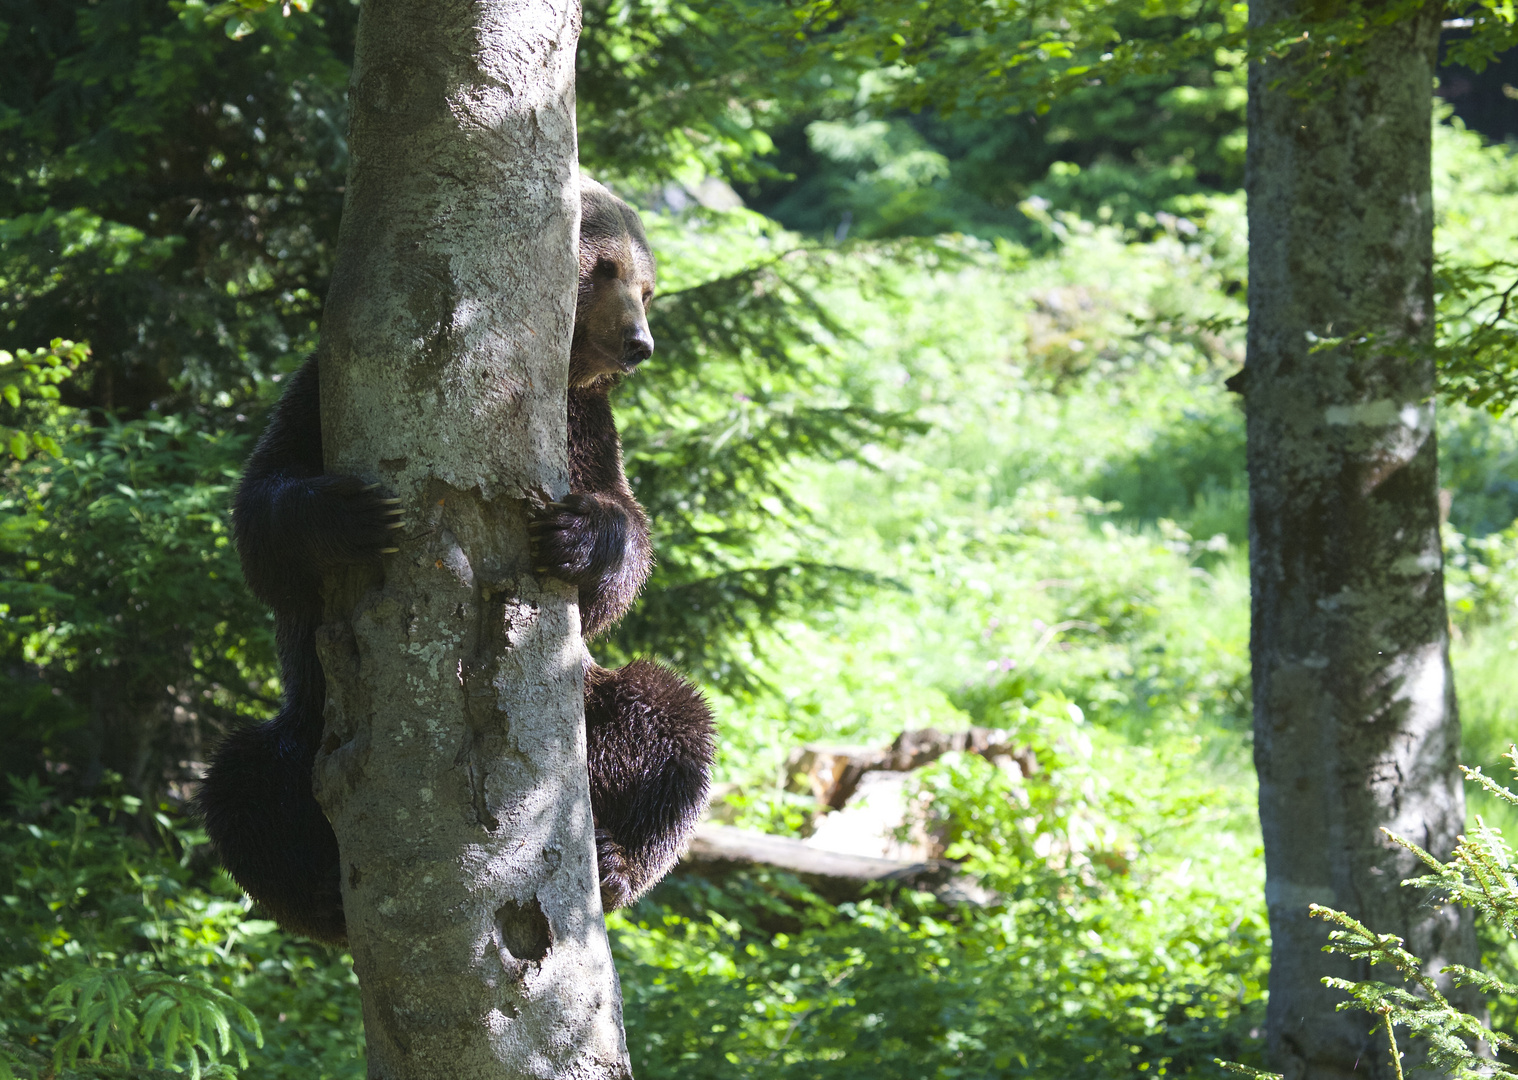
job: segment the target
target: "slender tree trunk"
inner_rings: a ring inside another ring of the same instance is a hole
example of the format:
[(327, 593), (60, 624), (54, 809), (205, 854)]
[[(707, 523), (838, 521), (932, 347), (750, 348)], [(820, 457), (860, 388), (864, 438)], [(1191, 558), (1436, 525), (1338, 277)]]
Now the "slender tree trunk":
[[(1398, 934), (1433, 969), (1475, 959), (1469, 919), (1398, 884), (1420, 866), (1380, 833), (1383, 827), (1445, 856), (1464, 825), (1464, 803), (1457, 763), (1459, 737), (1443, 590), (1434, 409), (1430, 132), (1433, 66), (1442, 5), (1432, 3), (1412, 18), (1382, 29), (1353, 57), (1327, 60), (1340, 74), (1304, 97), (1303, 78), (1323, 52), (1310, 37), (1293, 57), (1257, 65), (1250, 71), (1248, 190), (1250, 258), (1248, 361), (1243, 378), (1248, 427), (1255, 749), (1273, 950), (1266, 1038), (1272, 1066), (1292, 1079), (1391, 1077), (1390, 1056), (1365, 1013), (1335, 1013), (1340, 995), (1320, 985), (1323, 975), (1366, 978), (1368, 971), (1321, 952), (1328, 929), (1306, 912), (1313, 901), (1345, 910), (1378, 931)], [(1309, 17), (1313, 5), (1292, 0), (1252, 0), (1251, 23)], [(1314, 339), (1349, 337), (1345, 344), (1313, 351)]]
[(566, 386), (577, 277), (578, 185), (572, 80), (580, 13), (576, 0), (363, 0), (351, 90), (351, 167), (335, 273), (322, 324), (321, 365), (324, 446), (328, 471), (370, 477), (400, 496), (407, 521), (382, 572), (331, 582), (320, 648), (329, 688), (325, 742), (317, 764), (317, 792), (340, 840), (346, 925), (363, 994), (370, 1077), (395, 1080), (630, 1076), (621, 1026), (620, 994), (602, 922), (588, 792), (582, 712), (582, 654), (573, 589), (531, 573), (524, 524), (524, 491), (567, 492)]

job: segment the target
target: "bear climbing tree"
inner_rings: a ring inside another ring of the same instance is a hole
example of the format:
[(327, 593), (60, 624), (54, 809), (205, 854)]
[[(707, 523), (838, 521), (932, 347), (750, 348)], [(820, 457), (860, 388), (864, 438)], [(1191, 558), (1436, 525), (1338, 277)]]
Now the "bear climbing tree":
[(396, 1080), (555, 1075), (627, 1077), (617, 984), (601, 922), (581, 714), (584, 672), (572, 584), (532, 572), (523, 491), (568, 492), (566, 381), (577, 277), (573, 73), (579, 9), (571, 0), (459, 3), (430, 0), (366, 0), (360, 16), (351, 93), (351, 173), (318, 359), (325, 472), (377, 483), (396, 497), (405, 522), (383, 564), (335, 568), (326, 581), (325, 625), (317, 640), (327, 684), (327, 728), (316, 759), (316, 789), (342, 851), (338, 887), (363, 996), (370, 1076)]
[[(273, 721), (234, 732), (218, 747), (196, 801), (226, 869), (286, 929), (335, 944), (345, 939), (338, 846), (312, 788), (312, 772), (325, 729), (326, 682), (315, 644), (322, 619), (321, 578), (345, 567), (373, 567), (386, 555), (397, 554), (403, 502), (357, 476), (325, 472), (319, 365), (314, 357), (294, 374), (248, 462), (234, 502), (234, 533), (247, 584), (276, 614), (285, 704)], [(582, 634), (588, 641), (620, 620), (646, 580), (652, 563), (647, 522), (627, 483), (609, 391), (653, 353), (645, 309), (654, 289), (654, 264), (637, 214), (593, 180), (580, 180), (579, 286), (568, 374), (568, 495), (534, 499), (528, 529), (535, 568), (577, 587)], [(700, 693), (675, 672), (646, 659), (611, 672), (584, 655), (586, 732), (601, 895), (606, 909), (625, 905), (657, 881), (671, 866), (705, 803), (712, 749), (710, 714)]]

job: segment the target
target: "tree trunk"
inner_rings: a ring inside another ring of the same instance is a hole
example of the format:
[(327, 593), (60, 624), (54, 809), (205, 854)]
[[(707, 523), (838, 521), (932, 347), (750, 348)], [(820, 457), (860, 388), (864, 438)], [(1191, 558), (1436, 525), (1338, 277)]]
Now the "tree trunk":
[[(1290, 1078), (1392, 1077), (1385, 1041), (1364, 1013), (1334, 1013), (1340, 995), (1320, 985), (1325, 974), (1365, 979), (1367, 970), (1321, 952), (1328, 930), (1306, 912), (1313, 901), (1345, 910), (1378, 931), (1400, 934), (1432, 970), (1476, 957), (1470, 919), (1398, 884), (1421, 867), (1382, 836), (1383, 826), (1444, 857), (1464, 824), (1464, 802), (1457, 762), (1459, 736), (1443, 589), (1434, 411), (1431, 170), (1431, 88), (1441, 6), (1432, 3), (1407, 20), (1377, 30), (1350, 63), (1336, 52), (1325, 62), (1338, 73), (1308, 94), (1299, 91), (1324, 49), (1309, 37), (1293, 56), (1251, 68), (1247, 178), (1250, 256), (1248, 360), (1242, 380), (1248, 427), (1255, 749), (1273, 948), (1266, 1038), (1271, 1064)], [(1292, 0), (1252, 0), (1251, 23), (1308, 17), (1314, 6)], [(1314, 339), (1346, 339), (1313, 352)]]
[(364, 0), (351, 85), (351, 172), (321, 344), (322, 424), (327, 469), (380, 481), (400, 498), (407, 520), (382, 571), (331, 582), (320, 648), (329, 688), (325, 741), (316, 766), (317, 792), (340, 841), (346, 925), (363, 996), (370, 1076), (387, 1080), (630, 1076), (621, 1025), (620, 994), (602, 922), (585, 757), (582, 656), (574, 589), (532, 574), (526, 541), (524, 491), (567, 492), (566, 387), (577, 278), (578, 183), (572, 83), (580, 10), (573, 0)]

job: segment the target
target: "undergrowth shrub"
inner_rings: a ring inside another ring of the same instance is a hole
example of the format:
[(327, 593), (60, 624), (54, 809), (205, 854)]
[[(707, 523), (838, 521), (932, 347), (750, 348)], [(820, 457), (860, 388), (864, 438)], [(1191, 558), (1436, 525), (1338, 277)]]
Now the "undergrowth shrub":
[[(246, 902), (225, 875), (197, 864), (191, 853), (205, 848), (204, 834), (163, 810), (145, 816), (137, 798), (118, 794), (61, 804), (43, 784), (13, 781), (10, 814), (0, 822), (0, 1067), (15, 1077), (78, 1077), (239, 1076), (261, 1080), (358, 1080), (364, 1073), (357, 987), (349, 965), (334, 952), (288, 940), (271, 922), (248, 918)], [(150, 839), (123, 821), (149, 822)]]
[(721, 885), (679, 876), (609, 922), (623, 983), (629, 1044), (642, 1077), (811, 1078), (1035, 1077), (1050, 1080), (1136, 1076), (1221, 1075), (1213, 1057), (1257, 1057), (1268, 936), (1254, 858), (1218, 829), (1219, 815), (1248, 810), (1196, 773), (1193, 744), (1126, 750), (1119, 737), (1085, 722), (1067, 700), (1054, 695), (1008, 709), (1003, 719), (1039, 763), (1026, 778), (972, 756), (950, 755), (920, 772), (917, 800), (963, 870), (990, 893), (986, 903), (946, 906), (929, 893), (873, 892), (854, 902), (831, 905), (788, 874), (756, 871), (725, 878)]

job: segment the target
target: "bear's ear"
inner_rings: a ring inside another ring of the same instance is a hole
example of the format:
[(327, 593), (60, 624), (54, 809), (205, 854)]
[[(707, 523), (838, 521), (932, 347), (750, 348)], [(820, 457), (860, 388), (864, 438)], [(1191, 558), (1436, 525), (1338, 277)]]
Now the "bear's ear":
[[(623, 210), (636, 222), (636, 213), (601, 184), (582, 175), (580, 182), (581, 206), (581, 218), (580, 231), (582, 247), (589, 241), (602, 241), (620, 239), (628, 232)], [(642, 232), (641, 223), (637, 223), (638, 233)]]
[(640, 296), (651, 294), (655, 283), (655, 265), (639, 215), (633, 208), (598, 182), (582, 175), (580, 179), (581, 209), (580, 243), (581, 289), (587, 288), (595, 275), (595, 267), (603, 260), (612, 260), (618, 264), (618, 277), (633, 283)]

